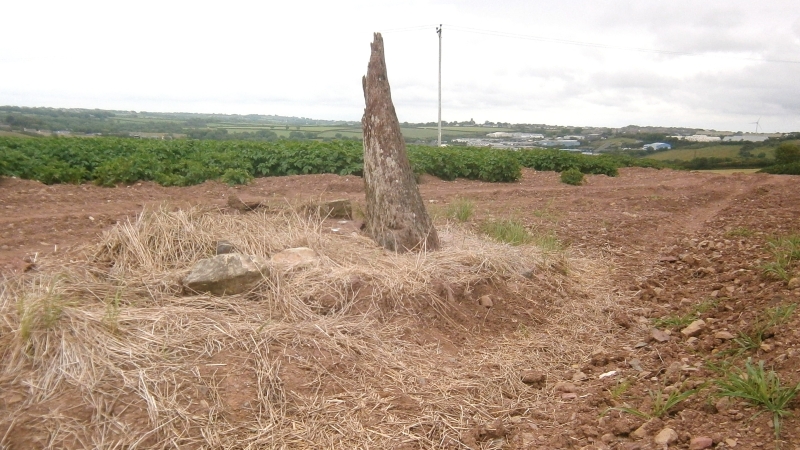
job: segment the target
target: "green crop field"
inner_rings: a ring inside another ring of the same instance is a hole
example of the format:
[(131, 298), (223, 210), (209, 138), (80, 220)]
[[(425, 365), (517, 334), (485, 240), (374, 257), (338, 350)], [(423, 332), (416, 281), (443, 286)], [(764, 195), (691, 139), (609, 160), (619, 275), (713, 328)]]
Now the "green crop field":
[[(46, 137), (33, 139), (27, 138), (0, 137), (0, 176), (13, 176), (40, 181), (47, 184), (92, 182), (105, 186), (143, 181), (155, 181), (163, 185), (192, 185), (208, 180), (218, 180), (232, 184), (243, 184), (256, 177), (327, 173), (360, 175), (363, 169), (363, 148), (361, 142), (340, 140), (329, 142), (282, 140), (272, 142), (199, 140), (165, 140), (98, 137), (91, 139)], [(652, 167), (655, 162), (640, 159), (606, 156), (589, 156), (556, 150), (524, 150), (514, 151), (469, 147), (437, 147), (410, 145), (407, 151), (414, 173), (426, 173), (448, 180), (463, 178), (495, 182), (505, 182), (520, 179), (522, 166), (547, 171), (560, 171), (575, 168), (584, 173), (616, 176), (618, 167), (644, 164)]]

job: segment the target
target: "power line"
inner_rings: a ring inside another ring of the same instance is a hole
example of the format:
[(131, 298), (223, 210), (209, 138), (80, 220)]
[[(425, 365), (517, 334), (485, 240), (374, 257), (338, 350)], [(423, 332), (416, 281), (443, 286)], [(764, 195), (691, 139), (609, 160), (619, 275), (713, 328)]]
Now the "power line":
[[(515, 39), (557, 43), (561, 44), (596, 48), (611, 49), (668, 55), (681, 56), (706, 56), (703, 53), (674, 51), (655, 49), (621, 46), (592, 42), (570, 40), (537, 36), (518, 34), (499, 31), (487, 30), (452, 25), (448, 25), (449, 29), (470, 33), (501, 37)], [(755, 58), (747, 57), (727, 56), (724, 58), (763, 62), (778, 63), (800, 64), (800, 61), (768, 58)]]
[(440, 24), (434, 24), (430, 25), (424, 25), (414, 26), (399, 28), (385, 30), (379, 31), (382, 33), (380, 34), (395, 33), (406, 32), (413, 31), (428, 30), (434, 27), (438, 27)]

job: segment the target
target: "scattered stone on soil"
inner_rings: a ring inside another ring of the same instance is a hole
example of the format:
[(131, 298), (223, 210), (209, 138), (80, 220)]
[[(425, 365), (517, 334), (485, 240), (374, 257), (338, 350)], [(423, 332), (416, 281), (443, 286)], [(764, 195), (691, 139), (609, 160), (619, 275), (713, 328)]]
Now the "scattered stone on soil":
[[(426, 202), (447, 204), (452, 197), (469, 196), (487, 217), (515, 209), (529, 226), (545, 227), (583, 255), (603, 254), (615, 271), (609, 277), (625, 315), (609, 310), (610, 341), (601, 342), (607, 357), (586, 354), (561, 356), (571, 362), (557, 369), (530, 362), (518, 367), (541, 369), (511, 373), (532, 389), (509, 390), (481, 407), (490, 414), (508, 417), (506, 436), (480, 444), (494, 449), (563, 448), (657, 449), (652, 438), (666, 426), (679, 431), (678, 439), (668, 447), (689, 449), (693, 440), (710, 436), (716, 449), (768, 449), (775, 444), (766, 414), (749, 421), (757, 410), (736, 399), (714, 397), (711, 389), (703, 389), (660, 418), (643, 426), (643, 419), (615, 410), (597, 419), (608, 408), (627, 406), (650, 412), (648, 391), (675, 392), (676, 385), (664, 385), (666, 378), (680, 379), (687, 390), (720, 377), (703, 364), (721, 362), (721, 356), (739, 348), (732, 338), (749, 331), (768, 308), (784, 307), (800, 302), (798, 266), (789, 282), (766, 277), (758, 267), (772, 259), (767, 239), (797, 232), (796, 221), (800, 214), (800, 193), (793, 178), (760, 174), (723, 176), (709, 174), (622, 168), (619, 177), (591, 176), (592, 194), (563, 190), (555, 174), (524, 169), (522, 181), (506, 185), (460, 180), (449, 182), (434, 179), (420, 187)], [(20, 274), (58, 243), (58, 251), (97, 241), (104, 231), (163, 201), (180, 206), (200, 203), (235, 216), (240, 212), (225, 207), (234, 189), (217, 181), (180, 189), (147, 183), (140, 190), (97, 187), (89, 184), (45, 186), (28, 180), (3, 178), (0, 204), (14, 213), (0, 218), (0, 271)], [(786, 385), (798, 383), (800, 309), (784, 323), (766, 332), (764, 346), (732, 360), (739, 369), (748, 357), (777, 371)], [(258, 178), (234, 191), (243, 200), (269, 198), (276, 192), (297, 205), (330, 193), (325, 187), (345, 180), (334, 175)], [(29, 396), (0, 389), (0, 405), (17, 412), (9, 448), (27, 448), (32, 441), (46, 447), (47, 437), (35, 437), (37, 425), (50, 426), (60, 404), (55, 399), (26, 410), (20, 406)], [(653, 319), (688, 317), (702, 318), (706, 325), (694, 338), (662, 326), (660, 340), (653, 337)], [(569, 382), (578, 369), (590, 377), (573, 392), (555, 391), (552, 396), (536, 390), (547, 385), (546, 371)], [(302, 300), (318, 312), (337, 311), (349, 298), (311, 294)], [(284, 360), (275, 378), (287, 385), (310, 383), (315, 374), (305, 379), (294, 361)], [(794, 413), (783, 422), (782, 448), (794, 449), (800, 442), (800, 416)], [(443, 374), (423, 373), (410, 383), (421, 392), (419, 401), (429, 406), (427, 393), (441, 382)], [(531, 299), (531, 312), (502, 317), (510, 323), (535, 318), (537, 327), (550, 327), (552, 317), (540, 317), (536, 299)], [(329, 366), (323, 355), (300, 351), (299, 357), (319, 358), (320, 368), (344, 378), (348, 363)], [(442, 359), (446, 370), (460, 365), (465, 375), (490, 369), (448, 356)], [(474, 308), (485, 291), (470, 298), (459, 289), (441, 296)], [(498, 344), (497, 329), (487, 325), (475, 338), (485, 348)], [(255, 412), (255, 389), (243, 385), (226, 389), (225, 394), (246, 397)], [(207, 417), (212, 397), (192, 402), (190, 413)], [(242, 376), (229, 365), (211, 365), (227, 382)], [(360, 202), (364, 191), (342, 190), (327, 198), (347, 197), (353, 202)], [(491, 292), (496, 313), (505, 313), (506, 293)], [(560, 219), (552, 222), (541, 217), (552, 198)], [(538, 283), (539, 268), (529, 268), (517, 281)], [(535, 411), (516, 407), (527, 396), (544, 409)], [(353, 282), (353, 293), (371, 289), (367, 280)], [(388, 413), (412, 418), (416, 411), (391, 408)], [(116, 414), (115, 420), (138, 431), (131, 419)], [(94, 427), (91, 414), (87, 420), (72, 419), (77, 426)], [(598, 374), (620, 369), (618, 377), (600, 380)], [(654, 262), (658, 255), (677, 255), (678, 261)], [(462, 335), (444, 332), (446, 338), (459, 345)], [(437, 432), (433, 430), (408, 430), (418, 436)], [(210, 363), (231, 363), (224, 354)], [(494, 420), (482, 415), (471, 426)], [(137, 412), (147, 423), (146, 407)], [(694, 309), (702, 304), (712, 304), (709, 310)], [(621, 214), (625, 210), (635, 212), (638, 217)], [(189, 430), (189, 438), (203, 440)], [(634, 437), (641, 427), (644, 438)], [(48, 200), (39, 199), (45, 189)], [(331, 226), (346, 228), (332, 220)], [(30, 208), (44, 203), (48, 208)], [(646, 290), (650, 297), (636, 295)]]
[(670, 335), (669, 335), (663, 331), (656, 328), (651, 329), (651, 336), (652, 340), (653, 340), (660, 343), (668, 342), (670, 339)]
[(572, 381), (579, 382), (588, 379), (588, 376), (584, 373), (580, 371), (577, 372), (572, 375)]
[(678, 440), (678, 435), (676, 431), (668, 427), (663, 429), (654, 437), (654, 441), (657, 445), (661, 445), (665, 446), (670, 444)]
[(567, 382), (563, 381), (559, 381), (561, 382), (556, 383), (554, 387), (555, 392), (569, 393), (573, 393), (577, 392), (577, 387), (572, 383)]
[(734, 339), (734, 335), (727, 331), (719, 331), (714, 334), (714, 338), (716, 339), (725, 340), (729, 340)]
[(681, 330), (681, 334), (687, 337), (695, 337), (699, 335), (706, 326), (706, 322), (701, 319), (692, 322), (688, 326)]
[(714, 442), (712, 438), (707, 436), (698, 437), (692, 438), (689, 444), (689, 450), (701, 450), (712, 447)]
[(543, 372), (537, 371), (528, 371), (523, 373), (521, 377), (521, 381), (525, 384), (535, 388), (543, 388), (545, 384), (546, 380), (546, 376)]
[(482, 295), (484, 296), (480, 297), (479, 302), (480, 306), (487, 307), (485, 308), (490, 308), (493, 306), (493, 302), (490, 296), (488, 295)]

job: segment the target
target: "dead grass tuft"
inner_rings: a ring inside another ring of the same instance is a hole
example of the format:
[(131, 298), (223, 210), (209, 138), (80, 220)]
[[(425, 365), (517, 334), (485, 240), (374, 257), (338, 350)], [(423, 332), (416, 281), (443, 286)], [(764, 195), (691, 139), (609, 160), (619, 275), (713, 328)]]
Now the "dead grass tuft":
[[(557, 261), (534, 246), (500, 244), (455, 225), (441, 228), (442, 251), (401, 255), (385, 251), (363, 236), (328, 233), (320, 220), (308, 219), (289, 210), (232, 216), (209, 210), (149, 211), (108, 231), (100, 242), (67, 259), (42, 260), (37, 274), (2, 281), (0, 294), (0, 386), (7, 412), (0, 420), (0, 447), (26, 444), (40, 447), (301, 448), (397, 448), (407, 445), (426, 448), (460, 448), (468, 431), (481, 424), (515, 415), (552, 412), (556, 404), (547, 389), (537, 390), (521, 383), (520, 372), (533, 369), (544, 371), (553, 382), (609, 339), (615, 329), (609, 318), (618, 304), (605, 282), (607, 265), (561, 251)], [(212, 255), (218, 239), (230, 241), (240, 252), (266, 257), (289, 247), (308, 246), (322, 257), (318, 266), (292, 272), (273, 271), (253, 292), (229, 297), (181, 296), (180, 280), (198, 260)], [(509, 330), (487, 328), (487, 317), (519, 310), (534, 311)], [(470, 295), (476, 289), (487, 286), (504, 295), (490, 311), (476, 305)], [(501, 448), (502, 442), (484, 442), (482, 448)]]

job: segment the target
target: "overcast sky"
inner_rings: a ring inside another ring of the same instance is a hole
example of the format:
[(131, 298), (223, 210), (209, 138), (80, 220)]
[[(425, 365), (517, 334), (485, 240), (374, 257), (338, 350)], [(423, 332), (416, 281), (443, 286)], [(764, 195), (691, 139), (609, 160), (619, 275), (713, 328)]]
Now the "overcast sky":
[(364, 106), (360, 78), (366, 71), (373, 31), (383, 32), (390, 85), (399, 121), (428, 122), (437, 118), (438, 23), (443, 23), (443, 119), (588, 126), (662, 125), (754, 132), (756, 119), (765, 132), (800, 131), (800, 9), (796, 0), (610, 0), (487, 0), (451, 1), (432, 0), (246, 1), (208, 2), (163, 0), (115, 1), (26, 1), (4, 2), (0, 38), (0, 105), (71, 107), (170, 112), (269, 114), (340, 120), (360, 120)]

